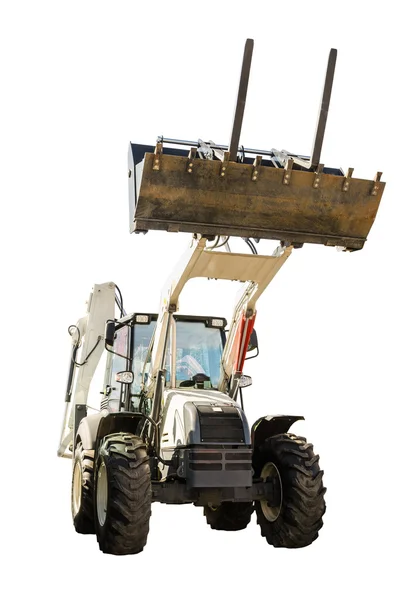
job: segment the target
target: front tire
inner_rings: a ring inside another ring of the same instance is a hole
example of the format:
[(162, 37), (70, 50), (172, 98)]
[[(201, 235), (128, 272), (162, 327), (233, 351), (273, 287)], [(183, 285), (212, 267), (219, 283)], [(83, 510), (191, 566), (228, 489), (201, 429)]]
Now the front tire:
[(204, 513), (207, 522), (213, 530), (234, 531), (238, 531), (246, 528), (250, 522), (253, 510), (253, 506), (252, 502), (225, 502), (217, 506), (212, 506), (208, 505), (204, 507)]
[(318, 537), (318, 533), (323, 524), (322, 518), (325, 512), (324, 494), (326, 489), (323, 485), (323, 473), (319, 466), (319, 456), (314, 454), (312, 444), (307, 443), (306, 439), (290, 433), (284, 433), (267, 439), (263, 445), (255, 451), (253, 462), (256, 477), (273, 477), (280, 488), (277, 502), (272, 505), (265, 501), (255, 501), (255, 507), (262, 536), (266, 537), (267, 542), (275, 547), (298, 548), (308, 546)]
[(84, 534), (91, 534), (95, 533), (94, 518), (93, 495), (94, 461), (94, 450), (84, 450), (82, 443), (80, 441), (76, 446), (74, 455), (71, 497), (71, 507), (74, 526), (77, 533)]
[(149, 462), (145, 444), (141, 438), (128, 434), (114, 434), (106, 437), (101, 445), (96, 463), (95, 476), (95, 525), (98, 542), (101, 550), (105, 553), (117, 555), (136, 554), (142, 551), (147, 541), (151, 511), (151, 476)]

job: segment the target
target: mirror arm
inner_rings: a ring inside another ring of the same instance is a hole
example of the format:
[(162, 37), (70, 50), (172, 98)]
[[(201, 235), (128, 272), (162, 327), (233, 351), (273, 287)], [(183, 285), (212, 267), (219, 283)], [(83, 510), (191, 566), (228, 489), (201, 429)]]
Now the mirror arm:
[(246, 355), (245, 360), (253, 359), (251, 358), (256, 358), (259, 354), (259, 349), (257, 346), (256, 351), (257, 351), (255, 355), (248, 357)]
[(129, 361), (131, 360), (130, 357), (123, 355), (114, 351), (109, 348), (107, 343), (105, 343), (105, 349), (109, 352), (113, 354), (123, 358)]

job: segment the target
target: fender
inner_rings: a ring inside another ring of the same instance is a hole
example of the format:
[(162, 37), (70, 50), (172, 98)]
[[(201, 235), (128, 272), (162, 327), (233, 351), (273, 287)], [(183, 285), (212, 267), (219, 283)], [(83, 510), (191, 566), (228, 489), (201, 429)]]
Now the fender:
[(259, 418), (253, 425), (251, 429), (251, 441), (253, 450), (263, 444), (266, 439), (275, 435), (288, 432), (292, 424), (299, 420), (304, 420), (304, 416), (278, 415), (268, 416)]
[(144, 420), (144, 416), (139, 413), (130, 413), (126, 412), (120, 413), (107, 413), (102, 412), (95, 414), (89, 415), (83, 418), (80, 422), (76, 436), (76, 443), (81, 440), (84, 450), (95, 450), (99, 441), (106, 436), (113, 433), (127, 433), (136, 434), (138, 427)]

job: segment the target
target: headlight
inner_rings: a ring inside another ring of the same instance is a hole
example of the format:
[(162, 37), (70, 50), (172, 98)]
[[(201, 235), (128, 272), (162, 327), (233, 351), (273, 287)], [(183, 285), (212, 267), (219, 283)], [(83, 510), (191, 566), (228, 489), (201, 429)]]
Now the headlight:
[(116, 381), (122, 383), (126, 384), (130, 384), (133, 383), (134, 377), (133, 373), (130, 371), (124, 371), (116, 373), (115, 378)]

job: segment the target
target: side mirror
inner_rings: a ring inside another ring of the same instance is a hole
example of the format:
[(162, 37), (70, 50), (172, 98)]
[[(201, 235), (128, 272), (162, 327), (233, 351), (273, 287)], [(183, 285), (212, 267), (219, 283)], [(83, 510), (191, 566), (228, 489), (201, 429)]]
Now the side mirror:
[(239, 383), (239, 388), (243, 388), (248, 387), (252, 385), (252, 379), (250, 376), (246, 375), (242, 375), (240, 378)]
[(252, 352), (250, 351), (258, 350), (258, 343), (257, 334), (255, 329), (252, 330), (252, 331), (248, 345), (247, 352)]
[(132, 371), (122, 371), (117, 373), (116, 372), (115, 379), (116, 381), (122, 384), (132, 384), (134, 380), (134, 375)]
[(114, 343), (115, 329), (115, 322), (113, 321), (109, 321), (106, 323), (105, 336), (105, 345), (107, 345), (113, 347)]

